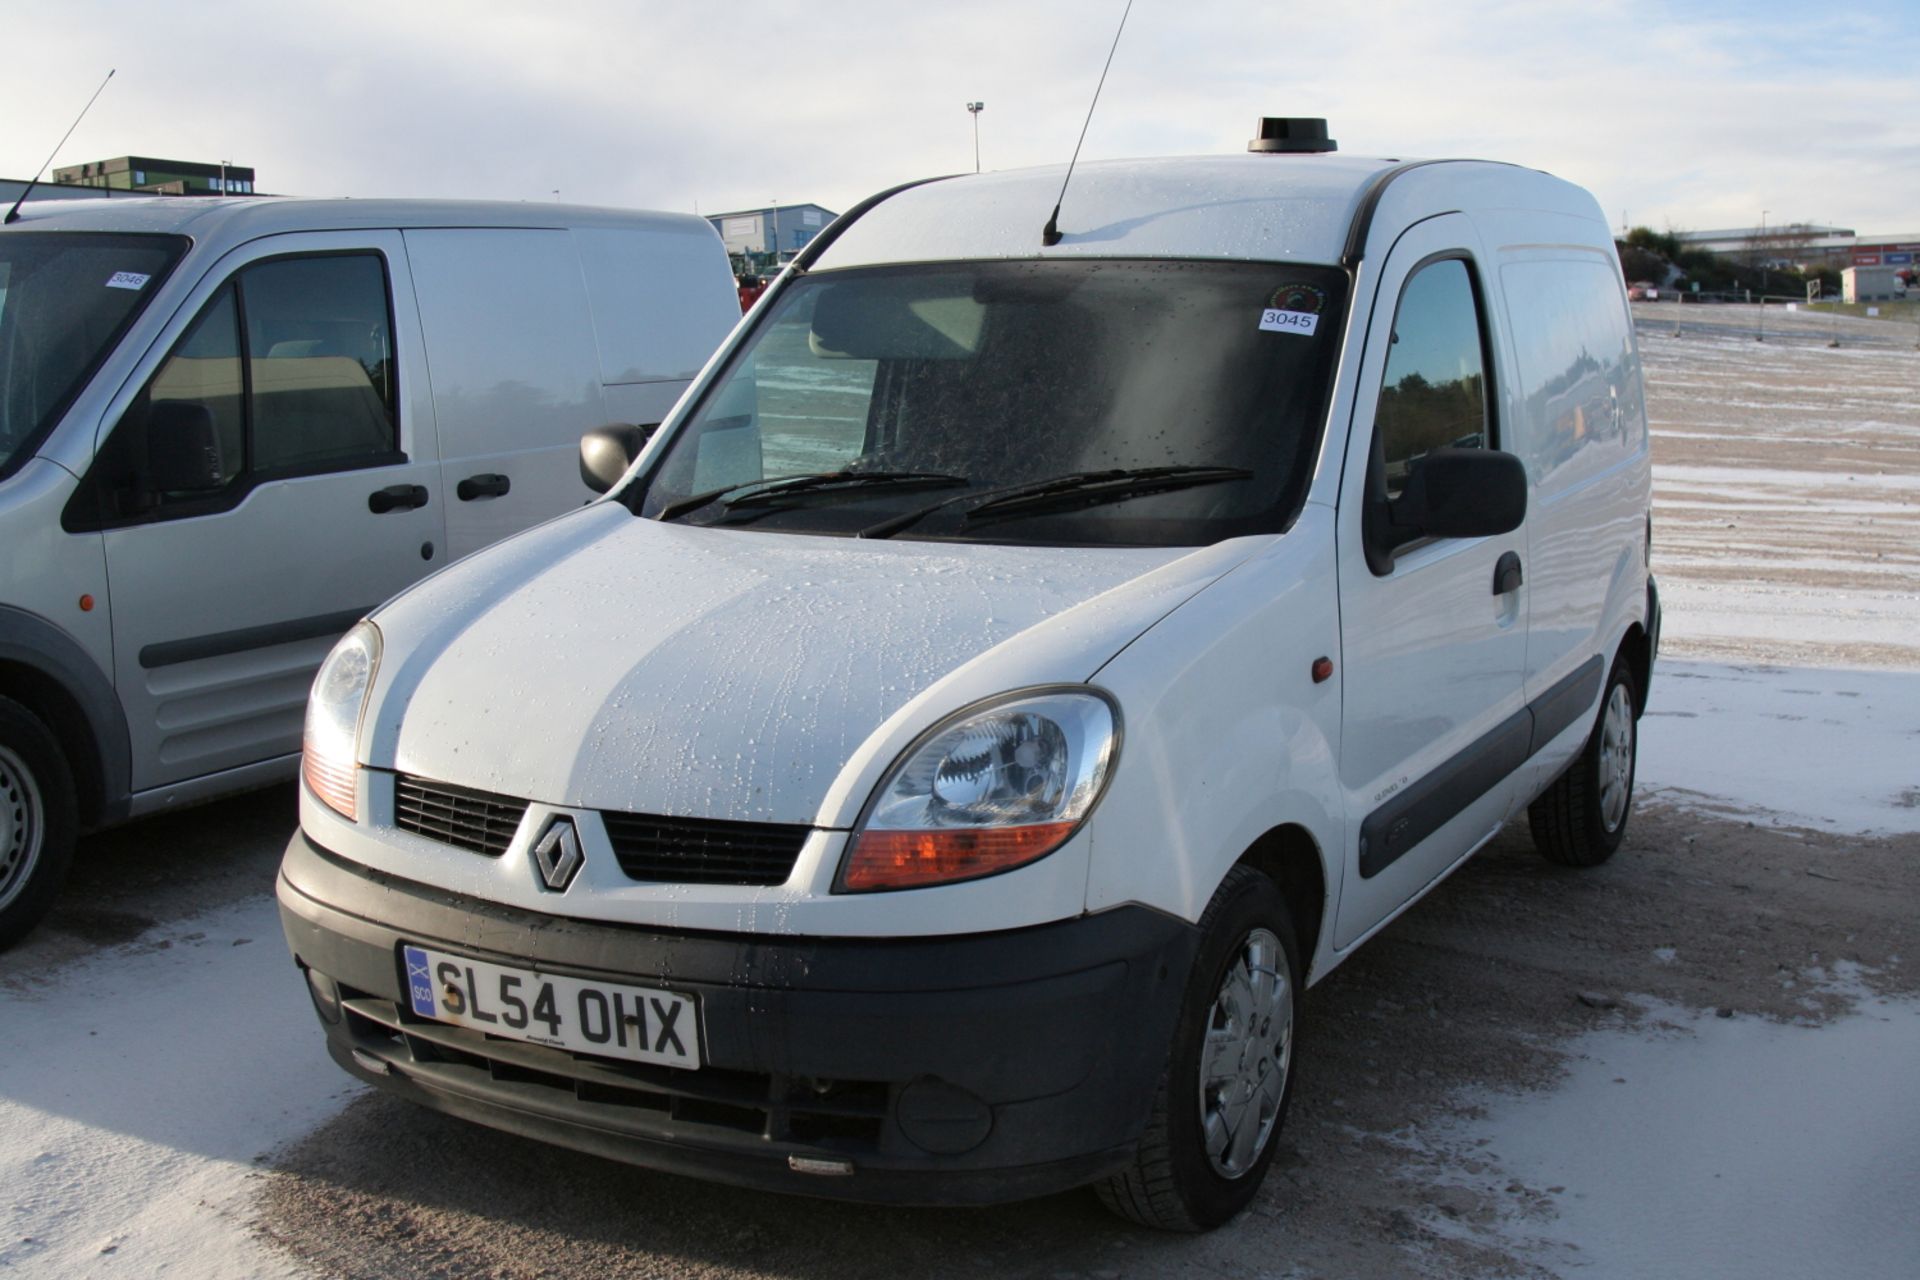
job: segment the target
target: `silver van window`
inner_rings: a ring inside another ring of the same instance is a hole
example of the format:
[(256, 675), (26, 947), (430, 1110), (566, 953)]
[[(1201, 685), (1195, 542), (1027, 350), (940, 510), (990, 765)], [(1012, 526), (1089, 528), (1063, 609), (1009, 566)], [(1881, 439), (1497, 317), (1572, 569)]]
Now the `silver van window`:
[(186, 240), (174, 236), (12, 231), (0, 236), (0, 479), (10, 474), (30, 457), (98, 366), (155, 293), (186, 248)]

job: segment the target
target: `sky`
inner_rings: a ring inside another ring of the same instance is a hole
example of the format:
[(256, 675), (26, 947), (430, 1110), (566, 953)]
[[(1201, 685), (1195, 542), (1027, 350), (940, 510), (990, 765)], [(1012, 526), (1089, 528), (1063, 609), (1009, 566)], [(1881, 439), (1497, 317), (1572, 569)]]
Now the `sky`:
[[(973, 100), (985, 169), (1063, 162), (1071, 153), (1125, 0), (970, 0), (957, 4), (822, 0), (806, 5), (758, 0), (330, 1), (323, 5), (262, 4), (255, 0), (71, 0), (5, 6), (0, 44), (11, 51), (0, 177), (29, 178), (110, 67), (118, 72), (55, 165), (134, 154), (252, 165), (261, 190), (287, 194), (512, 198), (710, 212), (811, 201), (836, 211), (896, 182), (973, 168)], [(1285, 0), (1136, 0), (1082, 153), (1086, 159), (1242, 151), (1259, 115), (1323, 115), (1342, 152), (1367, 156), (1471, 155), (1542, 168), (1589, 188), (1613, 222), (1680, 230), (1800, 222), (1842, 224), (1868, 235), (1920, 231), (1920, 2), (1648, 4), (1639, 0), (1290, 3)]]

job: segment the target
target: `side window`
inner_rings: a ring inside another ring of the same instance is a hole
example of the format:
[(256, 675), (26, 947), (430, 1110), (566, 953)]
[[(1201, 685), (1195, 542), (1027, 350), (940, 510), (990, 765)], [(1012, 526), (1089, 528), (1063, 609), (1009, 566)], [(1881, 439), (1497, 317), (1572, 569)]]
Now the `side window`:
[(221, 488), (231, 483), (245, 465), (244, 386), (235, 288), (231, 284), (221, 290), (196, 319), (149, 384), (146, 418), (152, 438), (148, 448), (164, 451), (206, 447), (204, 437), (190, 440), (166, 433), (165, 423), (184, 409), (202, 408), (211, 419), (213, 448), (200, 477), (207, 488)]
[(224, 509), (258, 476), (359, 468), (397, 459), (396, 402), (386, 277), (382, 259), (371, 253), (268, 260), (242, 269), (205, 305), (117, 428), (99, 482), (104, 488), (103, 519), (140, 517), (158, 508), (185, 514)]
[(381, 260), (371, 254), (267, 261), (245, 269), (238, 280), (244, 305), (251, 392), (252, 470), (269, 472), (334, 463), (352, 464), (395, 452), (396, 442), (386, 279)]
[(1486, 379), (1478, 305), (1466, 263), (1448, 258), (1420, 268), (1405, 284), (1397, 307), (1392, 338), (1375, 417), (1389, 499), (1400, 496), (1411, 463), (1435, 448), (1490, 447)]

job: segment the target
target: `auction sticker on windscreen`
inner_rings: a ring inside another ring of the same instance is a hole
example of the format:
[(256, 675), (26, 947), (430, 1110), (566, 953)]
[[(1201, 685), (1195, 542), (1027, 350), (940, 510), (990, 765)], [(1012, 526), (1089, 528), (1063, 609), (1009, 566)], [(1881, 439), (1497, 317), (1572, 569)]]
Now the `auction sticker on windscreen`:
[(1296, 333), (1309, 336), (1316, 332), (1320, 312), (1325, 303), (1326, 296), (1323, 290), (1307, 284), (1290, 284), (1278, 289), (1262, 312), (1259, 327), (1263, 331)]
[(693, 997), (656, 989), (604, 983), (498, 964), (408, 945), (403, 948), (409, 1000), (414, 1015), (497, 1036), (578, 1052), (606, 1055), (686, 1069), (701, 1067), (696, 1006)]

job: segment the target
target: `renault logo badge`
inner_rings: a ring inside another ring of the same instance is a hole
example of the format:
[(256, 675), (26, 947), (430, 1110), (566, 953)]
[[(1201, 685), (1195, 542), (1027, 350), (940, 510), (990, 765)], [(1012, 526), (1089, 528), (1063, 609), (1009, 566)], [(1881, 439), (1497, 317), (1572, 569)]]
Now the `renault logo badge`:
[(564, 815), (556, 815), (550, 819), (543, 833), (534, 846), (532, 854), (537, 870), (546, 889), (558, 893), (566, 890), (585, 860), (575, 826), (571, 818)]

